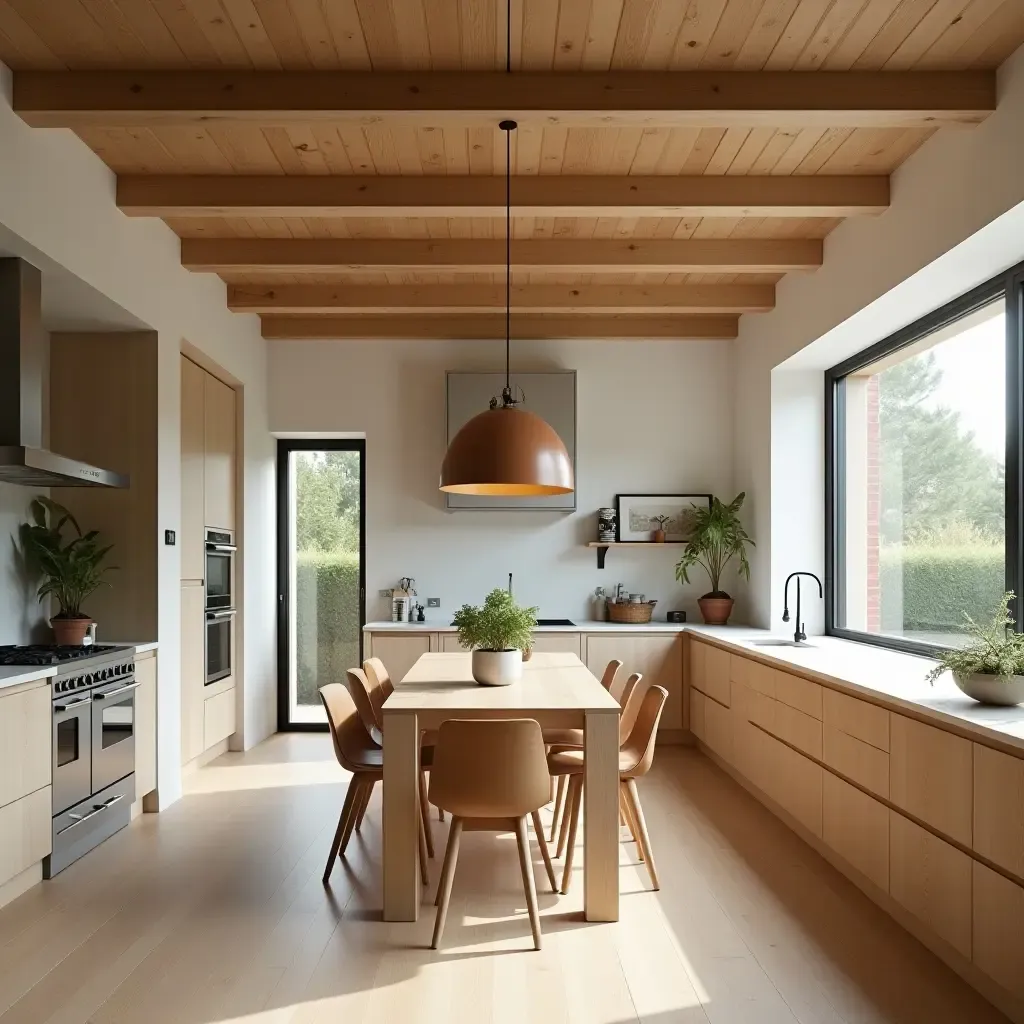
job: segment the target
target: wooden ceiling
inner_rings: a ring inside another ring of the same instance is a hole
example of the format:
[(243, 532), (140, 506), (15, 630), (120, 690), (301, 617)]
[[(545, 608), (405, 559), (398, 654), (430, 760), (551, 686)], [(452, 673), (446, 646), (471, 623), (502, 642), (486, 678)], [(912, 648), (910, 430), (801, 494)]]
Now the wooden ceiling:
[(31, 125), (72, 127), (118, 174), (118, 203), (129, 216), (161, 216), (181, 236), (184, 265), (224, 277), (232, 309), (261, 313), (267, 337), (493, 337), (503, 333), (505, 135), (496, 124), (505, 115), (520, 120), (511, 140), (514, 334), (532, 337), (731, 337), (739, 315), (771, 309), (776, 281), (786, 272), (812, 272), (822, 259), (822, 239), (846, 216), (876, 216), (888, 205), (888, 175), (941, 125), (969, 130), (995, 106), (994, 68), (1024, 41), (1022, 0), (511, 0), (512, 75), (505, 75), (505, 0), (0, 0), (0, 59), (14, 69), (14, 107)]

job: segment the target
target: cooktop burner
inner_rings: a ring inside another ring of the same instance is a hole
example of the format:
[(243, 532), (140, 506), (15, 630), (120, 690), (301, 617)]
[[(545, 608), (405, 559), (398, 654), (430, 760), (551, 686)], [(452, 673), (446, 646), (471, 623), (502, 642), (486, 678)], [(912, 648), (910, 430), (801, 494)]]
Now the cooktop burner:
[(116, 645), (65, 646), (51, 645), (8, 645), (0, 647), (0, 666), (35, 666), (54, 665), (86, 658), (94, 657), (124, 649)]

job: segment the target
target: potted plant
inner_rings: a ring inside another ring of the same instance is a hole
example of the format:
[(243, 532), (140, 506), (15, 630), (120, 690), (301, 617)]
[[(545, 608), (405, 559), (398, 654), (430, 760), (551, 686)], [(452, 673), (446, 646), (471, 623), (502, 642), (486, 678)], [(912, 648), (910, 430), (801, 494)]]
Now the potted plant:
[(753, 547), (754, 543), (745, 531), (738, 514), (746, 494), (742, 492), (730, 503), (726, 504), (716, 497), (712, 499), (710, 507), (693, 506), (691, 521), (692, 532), (675, 570), (676, 579), (684, 584), (689, 582), (689, 571), (698, 564), (708, 573), (712, 589), (697, 600), (705, 623), (711, 625), (723, 625), (728, 622), (734, 603), (733, 597), (721, 589), (721, 577), (726, 566), (735, 556), (739, 561), (739, 573), (749, 581), (750, 569), (746, 554), (746, 545)]
[(653, 520), (659, 524), (658, 528), (652, 531), (652, 541), (655, 543), (664, 543), (666, 535), (665, 530), (666, 525), (671, 521), (671, 516), (666, 516), (662, 515), (653, 517)]
[[(93, 620), (82, 612), (82, 603), (105, 582), (104, 575), (114, 567), (102, 565), (112, 546), (100, 546), (97, 530), (83, 533), (75, 517), (63, 506), (49, 498), (40, 496), (33, 500), (30, 507), (32, 522), (21, 525), (22, 546), (30, 564), (34, 565), (44, 578), (37, 592), (40, 602), (53, 596), (60, 610), (49, 621), (58, 645), (81, 645)], [(75, 535), (65, 542), (63, 534), (65, 526), (72, 527)]]
[(998, 611), (988, 625), (978, 625), (966, 612), (967, 631), (974, 639), (967, 646), (943, 652), (939, 657), (939, 664), (929, 672), (926, 678), (931, 683), (948, 670), (960, 690), (973, 699), (984, 704), (1010, 706), (1024, 703), (1024, 635), (1013, 631), (1014, 621), (1009, 612), (1009, 603), (1014, 597), (1013, 592), (1005, 592)]
[(488, 594), (482, 607), (465, 605), (453, 616), (453, 625), (457, 627), (461, 646), (472, 650), (472, 675), (479, 684), (496, 686), (509, 685), (522, 677), (523, 652), (531, 647), (532, 631), (536, 623), (536, 608), (524, 608), (517, 605), (512, 595), (505, 590), (495, 589)]

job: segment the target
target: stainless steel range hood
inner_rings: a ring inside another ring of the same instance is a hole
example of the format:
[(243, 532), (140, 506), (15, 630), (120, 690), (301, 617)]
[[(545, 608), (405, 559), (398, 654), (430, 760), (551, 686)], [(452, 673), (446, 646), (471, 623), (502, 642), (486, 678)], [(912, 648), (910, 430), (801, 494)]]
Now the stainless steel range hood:
[(18, 258), (0, 258), (0, 481), (31, 487), (129, 487), (129, 477), (42, 449), (43, 390), (48, 338), (41, 325), (41, 275), (38, 269)]

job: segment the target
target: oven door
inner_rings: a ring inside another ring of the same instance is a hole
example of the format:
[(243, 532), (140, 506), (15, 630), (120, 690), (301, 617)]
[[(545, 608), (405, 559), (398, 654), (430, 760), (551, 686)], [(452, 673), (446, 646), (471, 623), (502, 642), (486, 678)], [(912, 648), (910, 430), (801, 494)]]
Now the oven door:
[(135, 769), (135, 740), (136, 720), (135, 693), (138, 683), (130, 681), (116, 683), (93, 690), (92, 778), (93, 792), (97, 792), (133, 773)]
[(53, 814), (57, 814), (89, 797), (92, 792), (92, 692), (86, 692), (59, 698), (53, 702), (52, 753), (53, 762), (52, 795)]
[(232, 607), (233, 557), (237, 547), (231, 542), (231, 534), (208, 531), (206, 543), (206, 560), (205, 605), (208, 610), (224, 610)]
[(208, 685), (228, 677), (232, 674), (233, 668), (232, 664), (233, 632), (235, 611), (231, 609), (206, 612), (206, 671), (205, 684)]

